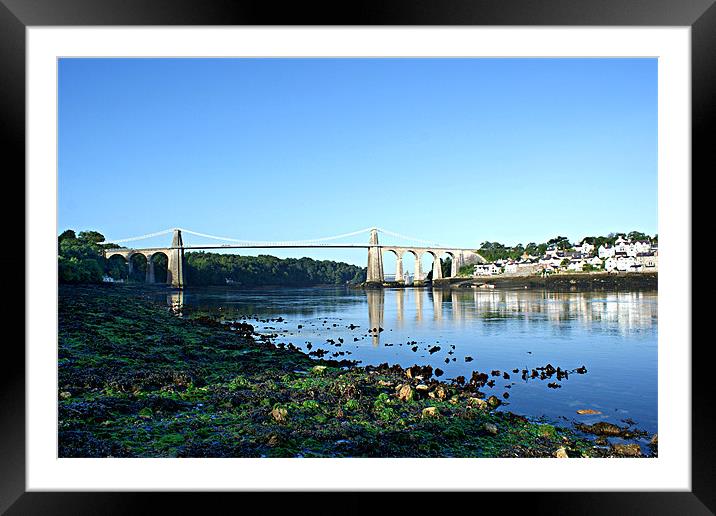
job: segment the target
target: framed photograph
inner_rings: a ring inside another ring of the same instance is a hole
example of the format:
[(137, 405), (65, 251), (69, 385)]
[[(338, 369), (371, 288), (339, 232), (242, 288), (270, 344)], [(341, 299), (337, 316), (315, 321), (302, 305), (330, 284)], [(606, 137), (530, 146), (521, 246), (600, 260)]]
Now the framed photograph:
[(705, 396), (708, 362), (703, 348), (692, 347), (691, 170), (713, 162), (713, 71), (716, 67), (716, 10), (711, 1), (574, 3), (458, 2), (451, 6), (384, 4), (359, 8), (353, 18), (313, 7), (274, 12), (258, 3), (165, 3), (128, 4), (0, 0), (1, 111), (17, 189), (25, 188), (25, 346), (10, 346), (3, 384), (0, 509), (9, 513), (129, 513), (151, 496), (166, 500), (174, 492), (430, 491), (513, 492), (576, 513), (713, 514), (713, 440)]

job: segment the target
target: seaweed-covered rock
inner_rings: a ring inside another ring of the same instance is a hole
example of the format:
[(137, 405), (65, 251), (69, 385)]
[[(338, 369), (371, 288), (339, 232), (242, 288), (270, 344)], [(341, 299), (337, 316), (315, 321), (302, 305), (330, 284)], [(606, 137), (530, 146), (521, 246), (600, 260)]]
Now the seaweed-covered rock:
[(642, 455), (640, 445), (633, 443), (627, 444), (613, 444), (612, 449), (613, 453), (618, 456), (629, 457), (637, 457)]
[(422, 417), (427, 418), (435, 418), (440, 416), (440, 414), (437, 408), (438, 407), (427, 407), (422, 410)]
[(412, 401), (414, 394), (413, 390), (409, 384), (405, 384), (400, 386), (397, 392), (397, 396), (399, 400), (404, 401)]
[(498, 429), (496, 425), (488, 422), (484, 424), (484, 429), (488, 434), (493, 435), (493, 436), (498, 434)]

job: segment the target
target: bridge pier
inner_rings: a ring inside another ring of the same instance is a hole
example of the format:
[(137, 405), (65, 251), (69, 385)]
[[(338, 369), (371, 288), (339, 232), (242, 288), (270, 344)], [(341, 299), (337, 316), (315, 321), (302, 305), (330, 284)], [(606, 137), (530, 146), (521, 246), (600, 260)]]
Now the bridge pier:
[(432, 280), (443, 279), (442, 271), (441, 262), (439, 255), (433, 255), (432, 276)]
[(171, 249), (168, 250), (167, 284), (168, 284), (176, 288), (182, 288), (185, 286), (184, 267), (184, 251), (181, 230), (175, 229), (173, 237)]
[(421, 261), (422, 255), (423, 253), (416, 252), (415, 255), (416, 256), (415, 261), (415, 267), (414, 282), (417, 281), (422, 281), (423, 279), (422, 266)]
[(367, 277), (366, 279), (367, 283), (378, 283), (382, 284), (384, 280), (384, 276), (382, 256), (382, 250), (378, 244), (378, 234), (376, 229), (372, 229), (370, 235), (368, 257)]
[(154, 263), (150, 255), (147, 259), (147, 264), (145, 281), (147, 284), (151, 284), (155, 283), (155, 274)]
[(402, 253), (398, 253), (400, 254), (397, 254), (396, 262), (396, 266), (395, 281), (398, 282), (404, 282), (403, 276)]

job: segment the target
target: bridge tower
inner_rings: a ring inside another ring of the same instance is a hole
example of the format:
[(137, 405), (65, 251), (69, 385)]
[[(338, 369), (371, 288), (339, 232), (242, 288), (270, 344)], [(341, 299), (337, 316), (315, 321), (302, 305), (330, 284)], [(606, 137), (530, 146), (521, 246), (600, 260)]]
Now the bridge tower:
[(171, 248), (167, 250), (168, 252), (167, 283), (176, 288), (182, 288), (185, 286), (184, 265), (184, 250), (181, 230), (175, 229), (173, 234), (173, 238)]
[(370, 234), (368, 257), (367, 278), (367, 283), (383, 283), (384, 279), (382, 252), (381, 246), (379, 246), (377, 229), (373, 228)]

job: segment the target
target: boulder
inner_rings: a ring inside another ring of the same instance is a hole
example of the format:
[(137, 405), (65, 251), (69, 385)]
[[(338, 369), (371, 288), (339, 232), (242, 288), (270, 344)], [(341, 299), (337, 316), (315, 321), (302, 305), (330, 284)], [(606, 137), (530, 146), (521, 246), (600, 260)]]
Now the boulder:
[(568, 456), (565, 448), (563, 447), (559, 447), (555, 453), (555, 457), (558, 458), (568, 458)]
[(498, 431), (498, 429), (496, 425), (492, 423), (485, 423), (484, 428), (485, 431), (491, 435), (497, 435)]
[(488, 408), (488, 404), (485, 400), (478, 398), (474, 398), (474, 397), (468, 399), (468, 406), (471, 407), (475, 407), (479, 409), (484, 409)]
[(320, 375), (324, 373), (326, 369), (326, 366), (318, 365), (316, 366), (314, 366), (311, 370), (312, 373), (316, 375)]
[(612, 436), (618, 436), (622, 434), (624, 430), (618, 426), (611, 423), (605, 422), (598, 422), (591, 426), (583, 425), (579, 428), (583, 430), (583, 431), (597, 435)]
[(439, 412), (437, 408), (435, 407), (427, 407), (422, 410), (422, 417), (439, 417)]
[(630, 457), (637, 457), (641, 456), (641, 449), (639, 445), (634, 443), (629, 444), (616, 444), (612, 445), (612, 449), (614, 453), (619, 456)]
[(487, 403), (491, 408), (495, 408), (502, 404), (502, 402), (495, 396), (493, 395), (489, 397), (488, 396)]
[(434, 390), (429, 393), (429, 396), (433, 398), (441, 399), (445, 399), (447, 397), (447, 393), (445, 388), (441, 385), (437, 385)]
[(400, 387), (397, 393), (398, 399), (402, 401), (411, 401), (413, 398), (413, 391), (410, 385), (405, 384)]
[(271, 415), (275, 421), (281, 423), (281, 422), (285, 422), (287, 418), (287, 410), (284, 408), (279, 407), (275, 407), (271, 412)]

